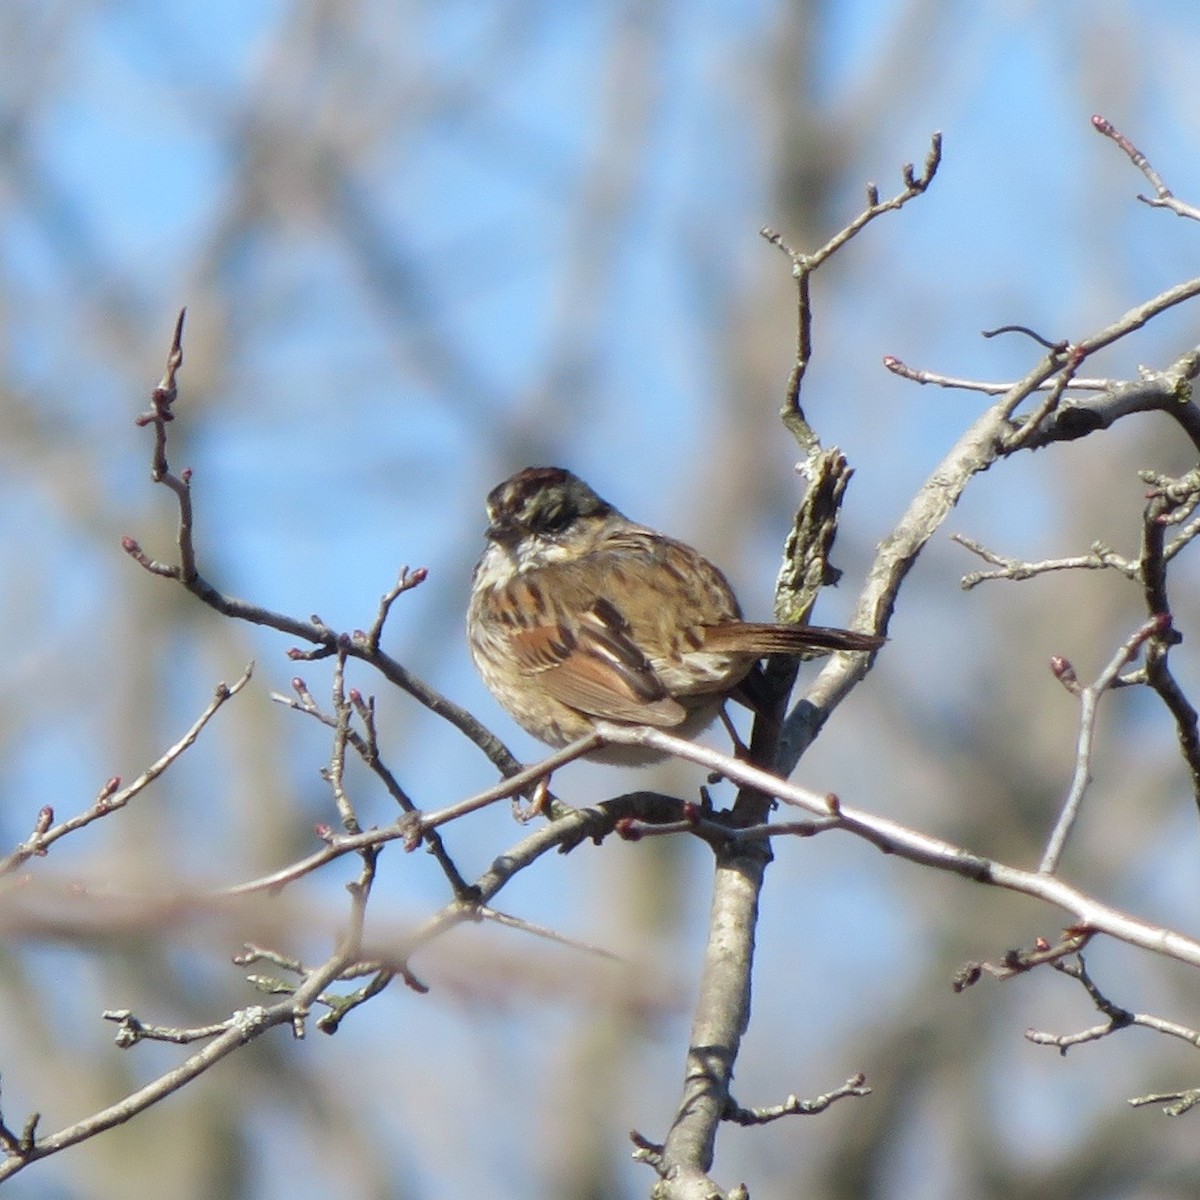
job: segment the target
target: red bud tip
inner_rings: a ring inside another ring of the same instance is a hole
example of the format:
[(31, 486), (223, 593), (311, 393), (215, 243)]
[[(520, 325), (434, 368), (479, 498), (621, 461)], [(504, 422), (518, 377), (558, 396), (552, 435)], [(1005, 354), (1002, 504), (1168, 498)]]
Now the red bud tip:
[(408, 577), (411, 585), (416, 585), (424, 582), (428, 576), (428, 569), (425, 567), (420, 567), (413, 570)]
[(363, 698), (361, 693), (357, 688), (352, 688), (349, 693), (349, 699), (355, 706), (363, 704)]
[(301, 649), (297, 647), (291, 647), (286, 652), (286, 656), (293, 661), (295, 661), (303, 658), (305, 652)]
[(314, 828), (317, 837), (324, 842), (328, 843), (332, 841), (333, 836), (333, 832), (329, 824), (319, 823)]
[(615, 830), (622, 839), (629, 841), (637, 841), (641, 839), (642, 835), (636, 823), (632, 818), (625, 817), (620, 819), (616, 822)]
[(1156, 627), (1155, 632), (1160, 635), (1171, 629), (1172, 625), (1172, 616), (1170, 612), (1162, 612), (1154, 615), (1154, 619)]
[(690, 823), (695, 824), (700, 818), (701, 813), (699, 805), (694, 802), (689, 801), (684, 803), (683, 808), (683, 818)]
[(299, 677), (294, 677), (291, 681), (291, 685), (294, 690), (299, 693), (307, 691), (307, 686), (304, 680)]
[(1064, 683), (1068, 684), (1076, 682), (1076, 673), (1070, 661), (1064, 657), (1056, 655), (1050, 658), (1050, 668), (1055, 677)]
[(123, 548), (127, 553), (134, 554), (140, 553), (140, 545), (135, 539), (129, 536), (124, 536), (121, 540), (121, 544)]
[(190, 483), (193, 473), (192, 468), (188, 467), (181, 472), (181, 478), (185, 484)]
[(1042, 936), (1038, 936), (1035, 940), (1035, 947), (1037, 951), (1044, 952), (1050, 949), (1050, 944), (1046, 938)]

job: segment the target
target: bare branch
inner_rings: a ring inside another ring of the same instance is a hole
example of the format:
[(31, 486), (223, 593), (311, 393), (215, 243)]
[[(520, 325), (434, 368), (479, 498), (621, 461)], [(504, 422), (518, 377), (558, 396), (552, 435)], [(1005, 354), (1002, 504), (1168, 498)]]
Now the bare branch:
[(1137, 1107), (1168, 1102), (1163, 1111), (1168, 1116), (1181, 1116), (1200, 1103), (1200, 1087), (1185, 1090), (1153, 1094), (1132, 1098), (1127, 1102), (1133, 1107)]
[[(1157, 478), (1143, 517), (1143, 540), (1140, 569), (1145, 601), (1152, 612), (1170, 613), (1166, 576), (1168, 554), (1165, 539), (1166, 529), (1176, 519), (1185, 519), (1193, 511), (1200, 496), (1195, 471), (1179, 481)], [(1172, 642), (1180, 639), (1177, 633), (1172, 638), (1156, 636), (1146, 651), (1145, 681), (1162, 700), (1174, 720), (1180, 751), (1190, 774), (1194, 800), (1200, 809), (1200, 726), (1196, 710), (1187, 698), (1170, 668), (1168, 659)], [(1182, 534), (1172, 546), (1185, 541)]]
[(726, 1120), (744, 1126), (767, 1124), (788, 1115), (812, 1115), (823, 1112), (838, 1100), (850, 1097), (864, 1097), (871, 1094), (871, 1088), (865, 1086), (865, 1076), (860, 1073), (847, 1080), (840, 1086), (811, 1100), (802, 1100), (794, 1094), (789, 1095), (782, 1104), (763, 1108), (750, 1109), (741, 1107), (731, 1102), (727, 1107), (724, 1115)]
[[(1192, 382), (1200, 371), (1200, 347), (1194, 347), (1184, 353), (1164, 371), (1151, 373), (1140, 379), (1115, 385), (1094, 399), (1078, 399), (1063, 405), (1048, 419), (1043, 420), (1015, 448), (1037, 449), (1057, 441), (1070, 441), (1110, 427), (1118, 420), (1137, 412), (1161, 412), (1178, 422), (1195, 448), (1200, 449), (1200, 412), (1192, 399)], [(1124, 337), (1160, 312), (1200, 295), (1200, 280), (1194, 280), (1158, 297), (1135, 309), (1097, 336), (1105, 346), (1115, 337)], [(1089, 341), (1088, 354), (1101, 347)]]
[(1168, 188), (1160, 176), (1140, 150), (1105, 117), (1096, 113), (1091, 119), (1092, 125), (1098, 132), (1112, 140), (1130, 159), (1134, 166), (1142, 172), (1155, 191), (1154, 199), (1140, 194), (1136, 198), (1152, 207), (1165, 207), (1182, 217), (1200, 220), (1200, 209), (1178, 200)]
[(934, 132), (921, 176), (917, 177), (911, 164), (905, 164), (901, 170), (905, 188), (888, 200), (881, 201), (875, 185), (868, 184), (866, 208), (815, 252), (809, 254), (793, 249), (778, 231), (764, 227), (759, 234), (788, 256), (797, 285), (797, 344), (794, 364), (787, 383), (785, 401), (779, 416), (808, 458), (820, 451), (819, 441), (805, 418), (800, 402), (803, 380), (812, 356), (812, 314), (810, 290), (810, 277), (823, 263), (871, 222), (886, 212), (898, 210), (925, 191), (933, 181), (941, 161), (942, 134)]
[(1143, 644), (1170, 628), (1170, 619), (1164, 615), (1155, 615), (1145, 622), (1124, 642), (1093, 684), (1076, 692), (1080, 699), (1080, 729), (1077, 742), (1075, 768), (1064, 804), (1047, 844), (1039, 868), (1042, 873), (1052, 874), (1057, 870), (1067, 841), (1078, 815), (1086, 789), (1091, 781), (1091, 763), (1099, 701), (1105, 692), (1115, 684), (1123, 667), (1135, 657)]
[(288, 1023), (299, 1036), (303, 1036), (303, 1021), (311, 1004), (327, 984), (337, 977), (343, 963), (336, 955), (310, 976), (294, 995), (271, 1007), (252, 1006), (233, 1014), (213, 1039), (177, 1066), (115, 1103), (55, 1133), (36, 1138), (20, 1139), (15, 1145), (9, 1137), (3, 1140), (8, 1156), (0, 1164), (0, 1182), (13, 1176), (35, 1161), (48, 1157), (127, 1121), (197, 1078), (237, 1049), (278, 1025)]
[(899, 823), (843, 804), (836, 796), (799, 787), (737, 759), (653, 728), (611, 726), (604, 729), (605, 740), (660, 750), (719, 772), (734, 782), (762, 791), (819, 817), (825, 829), (837, 829), (854, 834), (884, 851), (912, 862), (1039, 899), (1072, 915), (1072, 927), (1104, 933), (1131, 944), (1194, 966), (1200, 966), (1200, 941), (1121, 911), (1052, 876), (1011, 866), (910, 828)]
[[(1034, 1044), (1052, 1046), (1065, 1056), (1068, 1050), (1074, 1046), (1097, 1041), (1127, 1027), (1139, 1026), (1182, 1040), (1194, 1047), (1200, 1047), (1200, 1031), (1149, 1014), (1135, 1013), (1116, 1004), (1103, 994), (1087, 970), (1084, 958), (1081, 954), (1071, 963), (1058, 961), (1053, 964), (1058, 972), (1076, 980), (1083, 986), (1096, 1007), (1107, 1019), (1103, 1024), (1070, 1034), (1055, 1034), (1034, 1030), (1026, 1031), (1025, 1037)], [(1129, 1101), (1134, 1106), (1152, 1101), (1147, 1097)]]
[(586, 954), (618, 962), (623, 961), (620, 956), (598, 945), (562, 934), (546, 926), (507, 914), (481, 904), (476, 910), (476, 918), (527, 933), (537, 938), (578, 950)]
[(408, 566), (403, 566), (400, 570), (396, 584), (382, 597), (376, 618), (366, 636), (367, 647), (372, 652), (378, 652), (384, 625), (394, 603), (401, 595), (424, 582), (428, 574), (427, 569), (421, 566), (410, 572)]
[(134, 537), (122, 538), (124, 551), (150, 573), (179, 581), (188, 591), (222, 615), (271, 628), (313, 644), (317, 649), (311, 652), (293, 651), (293, 657), (323, 657), (335, 654), (343, 644), (348, 655), (370, 663), (388, 680), (461, 731), (505, 774), (514, 774), (521, 766), (505, 745), (478, 720), (378, 648), (378, 640), (393, 600), (425, 578), (420, 570), (401, 577), (396, 587), (384, 596), (370, 634), (339, 635), (315, 616), (306, 622), (221, 593), (199, 575), (194, 544), (190, 469), (177, 476), (170, 472), (166, 458), (167, 424), (175, 418), (172, 406), (177, 398), (176, 374), (183, 361), (182, 348), (183, 312), (175, 328), (166, 374), (152, 393), (150, 411), (136, 418), (135, 424), (154, 426), (155, 436), (151, 473), (154, 480), (168, 486), (176, 496), (179, 507), (178, 545), (180, 560), (178, 567), (162, 563), (148, 556)]
[[(912, 367), (892, 355), (885, 355), (882, 361), (885, 368), (893, 374), (915, 383), (993, 395), (1004, 395), (1017, 385), (1013, 382), (993, 382), (949, 376)], [(1068, 391), (1106, 391), (1116, 386), (1116, 381), (1109, 379), (1075, 377), (1070, 383)], [(1055, 384), (1043, 381), (1036, 390), (1050, 390)]]
[(218, 683), (212, 700), (184, 735), (157, 760), (126, 787), (122, 788), (120, 778), (114, 777), (103, 786), (90, 808), (58, 824), (53, 824), (54, 812), (47, 806), (40, 811), (32, 836), (0, 860), (0, 876), (10, 873), (34, 856), (44, 856), (50, 847), (61, 838), (124, 807), (154, 781), (194, 744), (199, 734), (222, 705), (241, 690), (250, 679), (253, 671), (251, 662), (233, 684)]
[(960, 992), (973, 985), (986, 973), (996, 979), (1003, 981), (1025, 974), (1039, 966), (1049, 963), (1057, 963), (1065, 957), (1076, 954), (1088, 943), (1094, 934), (1092, 930), (1071, 929), (1067, 931), (1059, 943), (1053, 945), (1040, 937), (1032, 950), (1009, 949), (998, 964), (984, 961), (966, 963), (955, 975), (953, 985), (955, 991)]
[(952, 534), (951, 539), (986, 561), (995, 565), (998, 570), (972, 572), (963, 576), (960, 585), (963, 590), (970, 590), (982, 582), (1000, 579), (1023, 581), (1046, 573), (1065, 570), (1113, 568), (1131, 579), (1137, 579), (1140, 573), (1138, 565), (1119, 555), (1109, 547), (1099, 542), (1093, 543), (1088, 554), (1031, 562), (1022, 561), (1002, 555), (961, 534)]
[[(374, 720), (374, 699), (364, 699), (356, 689), (350, 689), (349, 698), (363, 724), (364, 733), (360, 733), (346, 722), (345, 738), (367, 766), (383, 783), (388, 792), (406, 815), (416, 813), (417, 807), (381, 757)], [(427, 847), (443, 871), (457, 896), (467, 899), (470, 889), (435, 829), (428, 829), (421, 835)], [(332, 729), (338, 730), (338, 719), (321, 710), (302, 679), (297, 677), (291, 680), (299, 700), (273, 693), (271, 698), (298, 712), (311, 716)]]

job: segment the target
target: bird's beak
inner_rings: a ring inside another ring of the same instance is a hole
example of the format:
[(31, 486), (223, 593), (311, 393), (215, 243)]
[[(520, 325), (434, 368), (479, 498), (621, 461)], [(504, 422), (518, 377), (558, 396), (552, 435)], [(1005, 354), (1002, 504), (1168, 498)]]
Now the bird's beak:
[(523, 530), (510, 518), (502, 518), (491, 519), (485, 531), (485, 536), (490, 541), (505, 546), (512, 546), (520, 537)]

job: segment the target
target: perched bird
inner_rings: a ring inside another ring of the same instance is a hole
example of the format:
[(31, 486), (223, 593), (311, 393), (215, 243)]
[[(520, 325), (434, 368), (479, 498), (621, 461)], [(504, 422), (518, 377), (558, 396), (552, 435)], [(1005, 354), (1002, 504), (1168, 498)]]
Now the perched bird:
[[(694, 548), (626, 518), (573, 473), (557, 467), (529, 467), (497, 486), (487, 497), (487, 546), (476, 568), (467, 619), (468, 640), (475, 665), (496, 699), (530, 734), (553, 746), (562, 746), (592, 731), (598, 720), (656, 726), (689, 738), (709, 723), (763, 656), (821, 650), (873, 651), (885, 638), (837, 628), (745, 622), (726, 576)], [(650, 762), (661, 755), (623, 748), (593, 756), (624, 762)]]

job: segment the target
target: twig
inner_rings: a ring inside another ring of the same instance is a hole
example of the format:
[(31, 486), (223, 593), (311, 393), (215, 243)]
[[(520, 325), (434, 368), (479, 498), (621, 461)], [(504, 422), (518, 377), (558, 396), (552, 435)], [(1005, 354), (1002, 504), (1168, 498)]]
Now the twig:
[[(1004, 395), (1017, 385), (1013, 382), (994, 382), (955, 377), (911, 367), (893, 355), (885, 355), (882, 360), (885, 368), (892, 373), (909, 381), (924, 385), (932, 385), (944, 388), (982, 393), (988, 395)], [(1115, 381), (1108, 379), (1074, 377), (1069, 384), (1069, 391), (1107, 391), (1114, 386)], [(1034, 390), (1043, 391), (1054, 387), (1053, 382), (1043, 382)]]
[(128, 1009), (103, 1011), (102, 1019), (117, 1023), (119, 1028), (114, 1041), (119, 1048), (128, 1048), (143, 1040), (149, 1040), (184, 1045), (212, 1038), (229, 1029), (237, 1022), (237, 1016), (218, 1023), (193, 1028), (171, 1027), (144, 1023)]
[(1045, 397), (1022, 420), (1005, 439), (1002, 447), (1003, 453), (1010, 454), (1020, 449), (1035, 436), (1053, 414), (1058, 411), (1064, 394), (1070, 386), (1085, 353), (1077, 348), (1051, 346), (1050, 353), (1064, 353), (1067, 361), (1063, 369), (1055, 376), (1048, 389), (1036, 389), (1034, 393), (1045, 390)]
[(820, 451), (819, 441), (805, 418), (800, 402), (803, 380), (812, 356), (812, 313), (810, 289), (810, 277), (823, 263), (871, 222), (886, 212), (895, 211), (926, 191), (934, 179), (941, 161), (942, 134), (935, 131), (920, 176), (916, 175), (912, 163), (902, 166), (903, 190), (886, 201), (881, 200), (876, 185), (867, 184), (867, 205), (858, 215), (816, 251), (809, 254), (793, 249), (779, 232), (765, 226), (760, 232), (761, 236), (788, 256), (797, 285), (797, 342), (794, 363), (786, 386), (785, 401), (779, 416), (808, 458)]
[(127, 1121), (192, 1081), (231, 1053), (278, 1025), (289, 1024), (298, 1037), (303, 1035), (303, 1023), (311, 1004), (329, 982), (336, 978), (343, 964), (336, 955), (313, 973), (295, 993), (282, 1002), (268, 1007), (252, 1006), (237, 1012), (219, 1026), (221, 1030), (208, 1044), (191, 1055), (180, 1064), (117, 1102), (55, 1133), (36, 1138), (31, 1135), (14, 1141), (7, 1136), (2, 1140), (8, 1155), (0, 1164), (0, 1183), (13, 1176), (32, 1163), (68, 1148)]
[[(1087, 970), (1084, 958), (1080, 953), (1073, 963), (1055, 961), (1054, 966), (1058, 972), (1076, 980), (1083, 986), (1095, 1006), (1107, 1019), (1103, 1024), (1070, 1034), (1055, 1034), (1034, 1030), (1026, 1030), (1026, 1037), (1032, 1044), (1054, 1046), (1064, 1055), (1074, 1046), (1096, 1041), (1130, 1026), (1140, 1026), (1184, 1041), (1194, 1047), (1200, 1047), (1200, 1031), (1149, 1014), (1135, 1013), (1115, 1003), (1102, 993)], [(1147, 1103), (1143, 1100), (1130, 1100), (1131, 1104)]]
[[(851, 625), (885, 631), (902, 582), (931, 537), (943, 524), (973, 476), (990, 468), (1001, 456), (1013, 429), (1012, 412), (1061, 368), (1060, 359), (1048, 354), (1021, 380), (977, 418), (926, 479), (895, 526), (884, 539), (854, 608)], [(1104, 428), (1133, 411), (1161, 411), (1170, 415), (1200, 448), (1200, 410), (1190, 397), (1190, 381), (1200, 369), (1200, 347), (1195, 347), (1151, 379), (1111, 391), (1085, 404), (1061, 406), (1036, 433), (1021, 444), (1024, 450), (1081, 437), (1091, 430)], [(783, 773), (790, 773), (833, 710), (864, 677), (870, 665), (866, 655), (832, 655), (788, 715), (784, 725), (779, 763)], [(1129, 334), (1166, 309), (1200, 294), (1199, 278), (1155, 296), (1076, 346), (1089, 353)]]
[(211, 701), (182, 737), (157, 760), (128, 785), (122, 788), (120, 777), (113, 777), (102, 787), (90, 809), (55, 825), (53, 809), (47, 806), (40, 811), (34, 829), (29, 838), (0, 860), (0, 876), (10, 873), (32, 857), (45, 855), (50, 847), (61, 838), (124, 807), (154, 781), (193, 745), (200, 733), (221, 706), (240, 691), (251, 678), (254, 666), (251, 662), (233, 684), (218, 683)]
[(1089, 554), (1030, 562), (1004, 556), (961, 534), (952, 534), (951, 539), (986, 561), (995, 565), (998, 570), (970, 572), (962, 577), (960, 584), (963, 590), (970, 590), (982, 582), (1001, 579), (1023, 581), (1046, 573), (1065, 570), (1113, 568), (1132, 580), (1139, 577), (1139, 567), (1100, 542), (1093, 542)]
[[(356, 689), (350, 689), (349, 698), (363, 724), (365, 732), (361, 734), (351, 726), (346, 729), (346, 739), (365, 764), (380, 780), (404, 813), (417, 813), (416, 805), (383, 760), (379, 751), (374, 718), (374, 699), (364, 699)], [(428, 850), (438, 863), (450, 883), (455, 895), (461, 898), (468, 898), (470, 889), (435, 829), (425, 830), (422, 836)], [(291, 684), (299, 699), (272, 693), (273, 700), (319, 721), (332, 729), (337, 729), (337, 718), (321, 711), (303, 679), (294, 677)]]
[(346, 653), (344, 644), (340, 642), (335, 664), (333, 684), (334, 733), (329, 767), (322, 771), (322, 775), (330, 785), (343, 829), (352, 835), (362, 832), (351, 802), (345, 791), (344, 784), (345, 752), (349, 733), (352, 708), (346, 697), (345, 680)]
[(1139, 1107), (1167, 1102), (1163, 1110), (1167, 1116), (1181, 1116), (1200, 1103), (1200, 1087), (1178, 1091), (1152, 1094), (1132, 1098), (1127, 1102), (1133, 1107)]
[[(222, 890), (216, 895), (229, 898), (264, 892), (273, 892), (314, 871), (324, 864), (350, 853), (356, 853), (369, 846), (380, 846), (390, 841), (403, 840), (407, 849), (414, 849), (435, 828), (521, 791), (566, 763), (585, 754), (599, 742), (597, 735), (588, 735), (513, 776), (464, 800), (432, 813), (407, 812), (390, 825), (351, 835), (328, 835), (322, 850), (267, 875)], [(468, 886), (461, 902), (475, 904), (481, 897)], [(562, 817), (553, 824), (561, 825)]]
[(549, 927), (508, 914), (480, 904), (475, 911), (476, 918), (527, 933), (537, 938), (578, 950), (586, 954), (616, 962), (625, 961), (621, 956), (601, 946), (562, 934)]
[(744, 1126), (763, 1125), (790, 1115), (813, 1115), (824, 1111), (838, 1100), (850, 1097), (864, 1097), (870, 1095), (872, 1088), (865, 1086), (865, 1076), (860, 1073), (847, 1080), (836, 1088), (811, 1100), (803, 1100), (791, 1093), (782, 1104), (760, 1108), (743, 1108), (730, 1101), (723, 1116), (725, 1120)]
[[(322, 657), (336, 654), (343, 639), (316, 616), (306, 622), (221, 593), (199, 574), (194, 543), (190, 469), (177, 476), (170, 471), (166, 457), (167, 424), (175, 418), (172, 406), (177, 398), (176, 375), (183, 361), (182, 340), (184, 312), (177, 320), (165, 375), (152, 393), (150, 410), (135, 419), (137, 425), (153, 425), (155, 433), (151, 478), (169, 487), (177, 498), (179, 509), (178, 543), (179, 565), (161, 563), (145, 553), (135, 538), (124, 537), (121, 544), (128, 555), (151, 574), (178, 581), (201, 601), (222, 615), (271, 628), (315, 645), (315, 651), (294, 651), (294, 657)], [(383, 599), (371, 632), (345, 638), (346, 654), (370, 663), (388, 680), (461, 731), (504, 773), (511, 774), (521, 766), (500, 740), (478, 720), (378, 648), (378, 637), (393, 599), (416, 584), (419, 571), (401, 580)]]
[[(1180, 480), (1154, 478), (1154, 486), (1143, 516), (1143, 539), (1140, 567), (1145, 601), (1151, 612), (1168, 612), (1166, 530), (1177, 514), (1190, 515), (1200, 497), (1194, 471)], [(1157, 637), (1148, 645), (1145, 667), (1145, 681), (1164, 703), (1173, 718), (1181, 754), (1189, 772), (1195, 804), (1200, 808), (1200, 727), (1196, 710), (1187, 698), (1170, 668), (1169, 652), (1173, 638)]]
[(378, 652), (384, 625), (395, 601), (404, 593), (425, 582), (428, 574), (427, 569), (422, 566), (411, 571), (405, 566), (400, 569), (397, 582), (381, 599), (376, 618), (366, 636), (366, 645), (371, 652)]
[(549, 777), (555, 769), (585, 755), (602, 743), (602, 737), (595, 732), (580, 738), (552, 754), (540, 762), (524, 768), (473, 797), (421, 817), (417, 834), (418, 840), (428, 831), (492, 803), (499, 799), (507, 798), (526, 791), (530, 785)]
[(1055, 674), (1072, 685), (1071, 690), (1080, 698), (1080, 718), (1074, 771), (1062, 809), (1047, 844), (1039, 868), (1041, 873), (1052, 874), (1057, 870), (1067, 841), (1078, 815), (1086, 789), (1091, 781), (1091, 764), (1097, 714), (1100, 699), (1107, 690), (1115, 685), (1123, 667), (1134, 658), (1144, 643), (1170, 627), (1169, 617), (1157, 615), (1144, 622), (1120, 647), (1092, 685), (1081, 689), (1074, 687), (1074, 674), (1065, 670), (1070, 664), (1054, 665)]
[(1151, 198), (1140, 194), (1136, 198), (1149, 206), (1166, 208), (1183, 217), (1200, 221), (1200, 209), (1178, 200), (1169, 189), (1143, 153), (1104, 116), (1097, 114), (1091, 118), (1092, 125), (1098, 132), (1112, 140), (1127, 156), (1136, 168), (1144, 175), (1155, 191), (1155, 197)]
[(1096, 931), (1076, 928), (1067, 931), (1060, 942), (1052, 945), (1044, 939), (1039, 938), (1036, 946), (1030, 950), (1011, 949), (1007, 950), (998, 964), (985, 961), (967, 963), (956, 972), (953, 982), (954, 992), (960, 992), (975, 984), (985, 973), (1000, 981), (1005, 981), (1023, 974), (1048, 963), (1056, 964), (1065, 957), (1077, 954), (1090, 940)]

